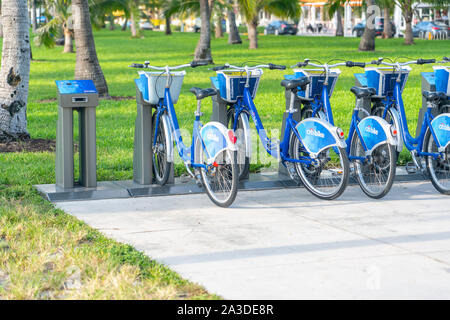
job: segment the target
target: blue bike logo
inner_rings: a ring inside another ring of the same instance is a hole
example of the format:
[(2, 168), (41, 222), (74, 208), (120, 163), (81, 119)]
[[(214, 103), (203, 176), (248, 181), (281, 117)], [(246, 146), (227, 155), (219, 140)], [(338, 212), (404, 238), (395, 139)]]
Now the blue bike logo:
[(439, 129), (446, 131), (450, 131), (450, 126), (448, 124), (442, 123), (439, 125)]
[(306, 130), (306, 134), (310, 135), (324, 139), (325, 137), (325, 135), (321, 132), (319, 131), (321, 130), (316, 130), (313, 128), (309, 128), (311, 129)]
[(365, 129), (366, 132), (369, 133), (376, 135), (378, 135), (379, 131), (378, 133), (378, 130), (370, 125), (368, 125)]

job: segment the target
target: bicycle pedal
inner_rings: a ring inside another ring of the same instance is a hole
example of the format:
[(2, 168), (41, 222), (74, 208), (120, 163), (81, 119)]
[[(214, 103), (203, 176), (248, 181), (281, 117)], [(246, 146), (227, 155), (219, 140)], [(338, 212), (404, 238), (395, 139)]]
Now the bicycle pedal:
[(286, 166), (288, 172), (290, 177), (293, 181), (297, 182), (298, 185), (300, 185), (300, 178), (296, 171), (294, 167), (291, 163), (287, 163)]
[(202, 189), (203, 187), (203, 185), (200, 174), (199, 174), (195, 176), (195, 181), (198, 187)]
[(416, 174), (418, 171), (418, 169), (414, 163), (411, 162), (406, 164), (405, 168), (408, 174)]

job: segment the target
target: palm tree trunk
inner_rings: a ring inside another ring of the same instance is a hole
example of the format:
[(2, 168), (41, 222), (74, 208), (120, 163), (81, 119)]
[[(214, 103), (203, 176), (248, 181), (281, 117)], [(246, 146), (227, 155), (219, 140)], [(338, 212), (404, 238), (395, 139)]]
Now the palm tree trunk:
[(76, 50), (76, 56), (75, 79), (89, 79), (93, 80), (98, 91), (100, 97), (109, 97), (108, 88), (107, 84), (97, 57), (90, 19), (88, 0), (72, 0), (72, 10), (74, 18), (74, 27)]
[(223, 17), (221, 13), (218, 13), (217, 16), (217, 18), (215, 30), (215, 38), (223, 38), (222, 21)]
[(166, 17), (165, 18), (166, 24), (165, 33), (166, 35), (170, 35), (172, 34), (171, 25), (171, 20), (170, 16)]
[(65, 25), (64, 28), (64, 39), (65, 37), (64, 48), (63, 53), (73, 53), (73, 31), (68, 28)]
[(236, 18), (235, 13), (233, 8), (229, 8), (227, 12), (229, 27), (229, 31), (228, 44), (241, 44), (242, 42), (241, 38), (240, 37), (238, 28), (236, 24)]
[(28, 95), (30, 64), (30, 47), (29, 24), (27, 5), (27, 0), (3, 0), (1, 4), (2, 8), (2, 17), (4, 28), (4, 34), (2, 56), (2, 61), (0, 73), (0, 140), (21, 139), (29, 138), (27, 127), (26, 111)]
[(412, 6), (412, 1), (408, 1), (410, 2), (405, 3), (403, 10), (402, 9), (405, 20), (405, 45), (413, 45), (414, 43), (412, 28), (413, 13)]
[(122, 26), (121, 31), (126, 31), (128, 22), (128, 20), (126, 17), (124, 24)]
[[(375, 25), (368, 23), (366, 23), (364, 33), (361, 39), (359, 47), (359, 51), (375, 51)], [(366, 21), (372, 20), (370, 18), (374, 13), (371, 9), (373, 8), (371, 8), (374, 4), (374, 0), (366, 0), (367, 6), (367, 16)]]
[(337, 25), (336, 28), (336, 34), (334, 34), (338, 37), (342, 37), (344, 36), (344, 32), (342, 20), (341, 11), (339, 7), (336, 12)]
[(204, 62), (213, 63), (211, 52), (211, 35), (210, 18), (211, 14), (210, 13), (209, 4), (208, 0), (199, 0), (200, 4), (201, 24), (201, 32), (199, 41), (195, 50), (194, 59), (196, 61), (200, 61)]
[(31, 0), (31, 4), (32, 8), (31, 12), (32, 24), (32, 29), (33, 33), (36, 33), (37, 27), (37, 17), (36, 4), (36, 0)]
[(0, 5), (0, 38), (3, 38), (3, 24), (2, 19), (1, 6), (1, 2)]
[(109, 29), (110, 31), (114, 31), (115, 30), (114, 17), (112, 14), (110, 15), (109, 16)]
[(392, 36), (392, 27), (390, 21), (390, 9), (387, 7), (385, 7), (384, 10), (384, 23), (383, 38), (391, 38)]
[(258, 19), (259, 18), (255, 17), (248, 23), (247, 22), (248, 31), (249, 45), (249, 49), (257, 49), (258, 47), (257, 29), (258, 23)]
[(137, 22), (135, 18), (136, 13), (135, 10), (131, 10), (130, 16), (130, 20), (131, 24), (130, 25), (131, 35), (134, 39), (135, 38), (139, 37), (139, 29), (137, 25)]

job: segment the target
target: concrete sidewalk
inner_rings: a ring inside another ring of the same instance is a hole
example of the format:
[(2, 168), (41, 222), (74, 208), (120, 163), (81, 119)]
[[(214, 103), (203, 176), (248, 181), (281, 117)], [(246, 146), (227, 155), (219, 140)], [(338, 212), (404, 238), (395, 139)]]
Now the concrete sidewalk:
[(396, 184), (386, 198), (377, 201), (369, 199), (355, 186), (349, 187), (342, 197), (332, 202), (318, 200), (303, 189), (292, 189), (240, 192), (232, 208), (224, 209), (214, 206), (205, 195), (194, 195), (57, 203), (58, 207), (82, 220), (112, 238), (130, 244), (189, 279), (202, 285), (209, 291), (228, 299), (307, 299), (311, 298), (340, 299), (404, 298), (409, 299), (450, 299), (450, 197), (439, 194), (429, 182)]

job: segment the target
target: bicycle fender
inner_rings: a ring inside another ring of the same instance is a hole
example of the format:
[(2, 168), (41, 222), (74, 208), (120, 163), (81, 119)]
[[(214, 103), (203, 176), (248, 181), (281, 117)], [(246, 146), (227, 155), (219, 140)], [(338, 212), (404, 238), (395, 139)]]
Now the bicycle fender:
[(396, 126), (398, 134), (396, 141), (396, 146), (397, 152), (401, 152), (403, 149), (403, 144), (404, 139), (402, 126), (401, 125), (400, 116), (396, 108), (390, 108), (393, 118), (395, 126)]
[(222, 124), (218, 122), (210, 122), (204, 125), (200, 131), (200, 135), (203, 141), (208, 157), (208, 162), (212, 163), (216, 157), (219, 153), (226, 149), (230, 149), (232, 151), (237, 151), (235, 144), (231, 142), (228, 133), (229, 129), (228, 129)]
[(251, 133), (248, 117), (249, 116), (243, 116), (242, 121), (243, 122), (244, 136), (247, 142), (249, 143), (246, 143), (246, 158), (247, 156), (250, 160), (252, 154)]
[(450, 113), (444, 113), (434, 118), (432, 122), (431, 121), (431, 126), (435, 134), (437, 141), (440, 145), (439, 152), (444, 152), (447, 147), (449, 146), (450, 142)]
[(392, 145), (396, 147), (396, 140), (392, 135), (390, 131), (390, 126), (385, 120), (380, 117), (370, 116), (362, 119), (358, 125), (359, 130), (365, 145), (368, 149), (366, 153), (370, 155), (375, 148), (382, 144), (387, 142)]
[(300, 122), (296, 127), (296, 129), (302, 141), (302, 143), (306, 150), (314, 157), (316, 156), (325, 149), (329, 147), (335, 146), (343, 148), (346, 148), (346, 144), (344, 140), (338, 137), (337, 127), (333, 126), (328, 122), (321, 119), (315, 118), (309, 118)]
[(174, 144), (173, 140), (172, 129), (169, 122), (168, 116), (167, 114), (163, 114), (160, 119), (163, 123), (164, 128), (165, 126), (165, 138), (168, 143), (167, 144), (167, 162), (173, 163), (174, 161)]

